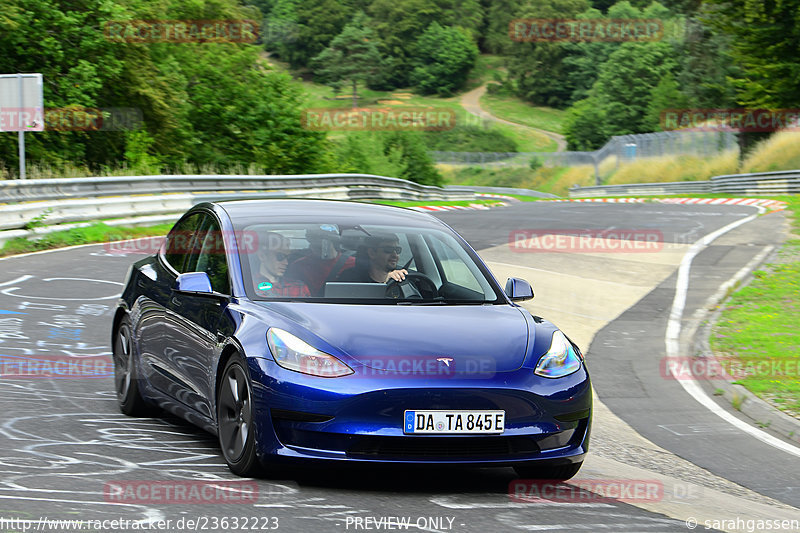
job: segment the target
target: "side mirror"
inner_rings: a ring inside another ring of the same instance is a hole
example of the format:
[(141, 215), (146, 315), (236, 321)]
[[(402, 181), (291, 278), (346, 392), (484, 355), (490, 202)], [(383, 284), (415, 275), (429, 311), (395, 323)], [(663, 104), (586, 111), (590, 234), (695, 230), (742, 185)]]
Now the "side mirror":
[(189, 272), (187, 273), (179, 274), (173, 288), (174, 292), (196, 294), (200, 295), (205, 294), (212, 295), (213, 291), (209, 277), (206, 272)]
[(530, 284), (525, 280), (518, 278), (508, 278), (505, 287), (505, 294), (513, 301), (523, 301), (532, 299), (534, 296), (533, 290)]

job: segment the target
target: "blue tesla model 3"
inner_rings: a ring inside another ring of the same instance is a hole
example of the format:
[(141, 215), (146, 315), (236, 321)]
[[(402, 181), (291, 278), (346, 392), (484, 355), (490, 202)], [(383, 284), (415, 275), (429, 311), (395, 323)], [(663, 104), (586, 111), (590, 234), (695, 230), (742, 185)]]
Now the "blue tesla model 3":
[(178, 220), (158, 252), (132, 265), (112, 323), (116, 394), (122, 413), (144, 417), (160, 407), (217, 435), (226, 462), (235, 474), (253, 477), (273, 465), (295, 461), (325, 461), (453, 465), (512, 466), (522, 478), (568, 479), (577, 473), (588, 450), (592, 405), (590, 380), (580, 349), (552, 323), (531, 314), (517, 303), (534, 297), (529, 283), (513, 277), (502, 288), (473, 249), (449, 226), (430, 215), (402, 208), (338, 201), (306, 200), (249, 200), (198, 204)]

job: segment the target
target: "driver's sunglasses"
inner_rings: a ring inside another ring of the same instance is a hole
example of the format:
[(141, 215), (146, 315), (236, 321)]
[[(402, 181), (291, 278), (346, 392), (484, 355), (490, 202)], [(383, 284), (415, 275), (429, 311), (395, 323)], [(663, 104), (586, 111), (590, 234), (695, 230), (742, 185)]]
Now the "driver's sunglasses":
[(275, 259), (279, 262), (281, 262), (285, 261), (289, 259), (289, 254), (284, 253), (280, 252), (275, 252), (274, 255)]
[(395, 253), (399, 256), (402, 252), (402, 247), (398, 246), (394, 247), (387, 246), (385, 247), (381, 247), (381, 249), (384, 253), (388, 254)]

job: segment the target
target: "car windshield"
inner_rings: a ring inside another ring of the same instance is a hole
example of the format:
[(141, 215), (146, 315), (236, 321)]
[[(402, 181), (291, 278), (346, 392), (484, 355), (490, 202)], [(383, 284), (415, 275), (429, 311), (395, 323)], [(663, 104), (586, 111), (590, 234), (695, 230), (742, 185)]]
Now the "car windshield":
[[(239, 232), (239, 249), (246, 291), (253, 300), (301, 300), (305, 301), (420, 305), (505, 303), (505, 299), (488, 279), (488, 272), (477, 262), (473, 252), (464, 246), (449, 232), (432, 228), (326, 223), (309, 224), (254, 224), (246, 226)], [(392, 279), (400, 274), (406, 279), (399, 282)]]

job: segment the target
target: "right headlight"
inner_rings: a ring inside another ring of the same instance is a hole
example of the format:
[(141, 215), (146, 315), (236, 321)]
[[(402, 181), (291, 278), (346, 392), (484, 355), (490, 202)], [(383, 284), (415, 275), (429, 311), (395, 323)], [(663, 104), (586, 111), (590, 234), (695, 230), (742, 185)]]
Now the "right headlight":
[(576, 372), (581, 367), (581, 359), (570, 342), (560, 330), (556, 330), (553, 334), (549, 350), (541, 357), (535, 369), (534, 374), (548, 378), (559, 378)]
[(275, 328), (270, 328), (267, 333), (267, 341), (274, 360), (280, 366), (286, 369), (320, 377), (340, 377), (355, 373), (350, 367), (335, 357), (318, 350), (299, 338), (281, 329)]

